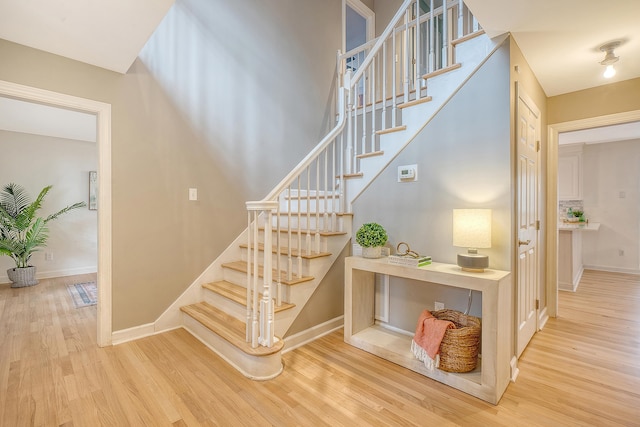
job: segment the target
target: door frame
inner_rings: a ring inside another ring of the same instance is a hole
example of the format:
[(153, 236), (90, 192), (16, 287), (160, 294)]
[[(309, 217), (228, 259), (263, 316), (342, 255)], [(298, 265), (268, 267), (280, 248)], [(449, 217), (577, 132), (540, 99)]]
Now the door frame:
[(375, 38), (375, 12), (359, 0), (343, 0), (342, 11), (342, 52), (346, 53), (346, 7), (348, 6), (362, 16), (366, 22), (366, 41), (369, 41)]
[(98, 291), (97, 318), (97, 344), (101, 347), (112, 345), (112, 220), (111, 187), (111, 104), (73, 96), (14, 83), (0, 80), (0, 95), (26, 101), (79, 111), (95, 115), (97, 124), (98, 166), (98, 271), (97, 275)]
[(556, 317), (558, 313), (558, 231), (557, 223), (558, 219), (558, 196), (557, 192), (558, 180), (558, 133), (631, 122), (640, 120), (640, 109), (626, 112), (618, 113), (552, 124), (548, 126), (547, 168), (546, 179), (547, 184), (546, 191), (546, 263), (546, 291), (547, 299), (546, 304), (549, 317)]

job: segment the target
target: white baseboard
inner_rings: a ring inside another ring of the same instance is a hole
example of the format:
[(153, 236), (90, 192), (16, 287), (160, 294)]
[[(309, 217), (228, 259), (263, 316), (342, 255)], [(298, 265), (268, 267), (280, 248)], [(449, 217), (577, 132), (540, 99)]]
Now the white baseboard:
[[(126, 329), (115, 331), (112, 334), (112, 344), (115, 345), (124, 343), (130, 341), (153, 335), (160, 332), (156, 332), (154, 327), (154, 323), (150, 323)], [(160, 331), (165, 332), (167, 331)]]
[(549, 318), (548, 311), (547, 307), (544, 307), (540, 312), (538, 316), (538, 330), (542, 330), (546, 324)]
[(284, 339), (285, 345), (284, 349), (282, 351), (283, 354), (295, 349), (343, 327), (344, 323), (344, 317), (342, 315), (318, 325), (316, 325), (308, 329), (295, 334)]
[(629, 274), (640, 275), (640, 270), (636, 269), (626, 268), (611, 267), (605, 266), (589, 265), (585, 265), (582, 267), (586, 270), (592, 270), (610, 272), (624, 273)]
[[(53, 271), (39, 271), (36, 268), (36, 279), (44, 279), (77, 275), (84, 274), (97, 273), (97, 266), (89, 266), (87, 267), (83, 267)], [(11, 283), (7, 275), (2, 275), (4, 276), (0, 276), (0, 283)]]
[(511, 369), (511, 381), (514, 382), (516, 381), (517, 377), (519, 374), (518, 361), (517, 357), (513, 356), (510, 363)]

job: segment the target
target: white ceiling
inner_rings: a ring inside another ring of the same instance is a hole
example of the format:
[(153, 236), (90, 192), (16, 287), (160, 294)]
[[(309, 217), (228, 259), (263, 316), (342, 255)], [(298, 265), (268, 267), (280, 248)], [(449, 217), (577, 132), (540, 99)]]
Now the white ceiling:
[(173, 0), (0, 0), (0, 38), (121, 73), (126, 73), (142, 48), (174, 2)]
[[(598, 86), (609, 83), (640, 77), (640, 0), (630, 0), (464, 0), (490, 37), (510, 31), (547, 95), (552, 96)], [(621, 58), (615, 65), (618, 74), (612, 79), (601, 77), (605, 67), (598, 63), (605, 57), (598, 47), (613, 40), (622, 40), (622, 45), (614, 52)]]
[(39, 135), (91, 142), (97, 142), (97, 121), (95, 115), (81, 112), (44, 105), (0, 96), (0, 130)]
[(558, 141), (560, 145), (582, 143), (590, 144), (630, 140), (640, 139), (640, 122), (632, 122), (618, 125), (606, 126), (576, 131), (560, 133)]
[[(548, 97), (624, 80), (640, 77), (640, 0), (613, 0), (606, 2), (593, 0), (465, 0), (489, 36), (511, 32)], [(148, 39), (175, 0), (0, 0), (0, 38), (125, 74)], [(597, 49), (603, 44), (617, 39), (623, 42), (616, 52), (620, 59), (616, 64), (617, 74), (612, 80), (602, 78), (603, 66), (599, 64), (605, 55)], [(47, 132), (43, 129), (29, 133)]]

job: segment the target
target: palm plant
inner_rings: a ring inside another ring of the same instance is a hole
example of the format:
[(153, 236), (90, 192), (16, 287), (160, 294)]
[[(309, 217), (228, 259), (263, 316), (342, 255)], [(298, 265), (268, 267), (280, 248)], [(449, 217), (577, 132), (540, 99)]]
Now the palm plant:
[(49, 235), (48, 222), (71, 210), (86, 206), (84, 202), (75, 203), (66, 207), (55, 213), (51, 214), (45, 218), (36, 216), (47, 194), (53, 186), (47, 186), (41, 191), (36, 199), (32, 201), (25, 189), (17, 184), (11, 183), (4, 187), (0, 193), (0, 255), (5, 255), (13, 258), (17, 268), (24, 268), (29, 266), (29, 261), (34, 252), (45, 246)]

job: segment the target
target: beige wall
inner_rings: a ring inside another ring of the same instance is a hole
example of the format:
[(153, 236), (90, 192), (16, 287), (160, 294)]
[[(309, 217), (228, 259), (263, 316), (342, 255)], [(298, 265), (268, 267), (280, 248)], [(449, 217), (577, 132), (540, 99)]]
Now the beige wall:
[(402, 4), (404, 2), (401, 0), (376, 0), (374, 3), (374, 8), (371, 8), (375, 11), (376, 33), (376, 37), (380, 35), (384, 31), (391, 20)]
[[(108, 103), (112, 105), (113, 274), (113, 331), (153, 322), (246, 226), (245, 201), (263, 197), (321, 138), (332, 123), (334, 56), (340, 45), (341, 0), (299, 1), (293, 9), (289, 1), (253, 2), (249, 12), (244, 2), (179, 0), (127, 74), (123, 75), (0, 40), (0, 80), (8, 81)], [(186, 196), (189, 187), (198, 187), (199, 201), (190, 203)], [(313, 20), (300, 21), (299, 16), (314, 16)]]
[(548, 98), (548, 124), (554, 124), (630, 111), (640, 110), (640, 78), (619, 82)]

